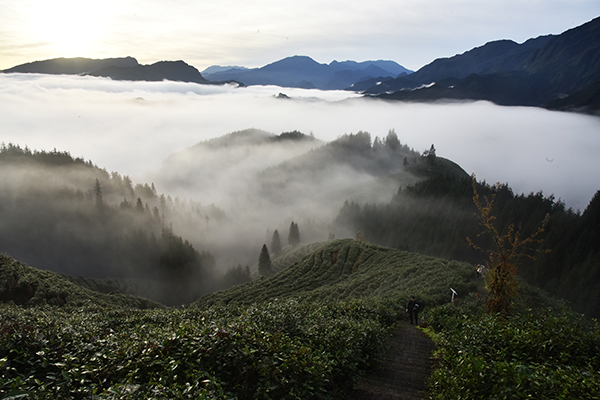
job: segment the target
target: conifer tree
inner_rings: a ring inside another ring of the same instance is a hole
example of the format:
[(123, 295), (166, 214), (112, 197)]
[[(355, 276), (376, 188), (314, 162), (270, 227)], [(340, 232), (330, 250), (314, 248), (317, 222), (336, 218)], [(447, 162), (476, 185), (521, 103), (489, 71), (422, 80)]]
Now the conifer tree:
[(103, 205), (103, 200), (101, 184), (100, 185), (99, 179), (96, 179), (95, 186), (94, 185), (95, 193), (95, 199), (96, 205), (98, 208), (102, 208), (104, 204)]
[(299, 229), (298, 225), (294, 222), (292, 220), (289, 230), (288, 239), (288, 243), (292, 246), (297, 246), (300, 242), (300, 236)]
[(426, 157), (427, 161), (428, 164), (432, 165), (435, 163), (436, 157), (436, 150), (434, 146), (434, 144), (432, 144), (429, 150), (424, 152), (424, 156)]
[(270, 257), (268, 249), (266, 245), (264, 243), (259, 256), (258, 269), (260, 274), (264, 276), (270, 275), (273, 271), (272, 270), (272, 266)]
[(136, 204), (136, 211), (142, 213), (143, 213), (145, 209), (144, 210), (144, 205), (141, 199), (141, 198), (138, 197)]
[(271, 245), (271, 250), (274, 256), (276, 257), (280, 254), (282, 249), (280, 237), (278, 230), (276, 229), (273, 233)]
[(382, 150), (384, 148), (384, 144), (378, 136), (376, 136), (373, 142), (372, 149), (377, 152), (378, 151)]
[(129, 203), (125, 197), (124, 199), (120, 204), (120, 209), (125, 210), (131, 209), (132, 208), (130, 204)]
[(394, 151), (398, 149), (400, 146), (400, 142), (394, 129), (390, 129), (392, 130), (389, 130), (388, 134), (385, 139), (385, 146), (389, 149)]

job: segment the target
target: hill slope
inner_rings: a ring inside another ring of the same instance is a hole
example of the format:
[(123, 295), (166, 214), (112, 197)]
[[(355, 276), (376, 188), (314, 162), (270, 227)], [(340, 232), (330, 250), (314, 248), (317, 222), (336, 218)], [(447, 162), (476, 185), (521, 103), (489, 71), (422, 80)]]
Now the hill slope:
[(451, 286), (463, 296), (474, 290), (475, 269), (469, 264), (445, 260), (392, 249), (350, 239), (332, 241), (269, 278), (264, 278), (202, 297), (191, 306), (204, 308), (219, 304), (250, 304), (269, 301), (274, 299), (297, 298), (303, 300), (345, 301), (357, 299), (378, 298), (401, 304), (413, 294), (419, 296), (426, 305), (441, 304), (450, 300)]
[[(363, 93), (380, 94), (383, 98), (411, 101), (429, 101), (441, 99), (454, 99), (487, 100), (503, 105), (544, 106), (552, 101), (584, 90), (584, 97), (595, 96), (597, 91), (593, 89), (600, 79), (600, 17), (585, 24), (566, 31), (559, 35), (544, 36), (529, 40), (521, 44), (506, 40), (490, 42), (454, 57), (437, 59), (407, 77), (401, 77), (383, 82), (365, 89)], [(564, 104), (549, 103), (553, 109), (564, 109), (598, 113), (597, 99), (581, 101), (578, 97)]]
[(19, 65), (2, 71), (4, 73), (31, 73), (77, 75), (84, 75), (108, 77), (114, 80), (143, 81), (160, 81), (164, 80), (205, 84), (213, 84), (234, 83), (239, 85), (239, 82), (213, 82), (205, 79), (196, 68), (182, 61), (160, 61), (150, 65), (140, 65), (136, 59), (131, 57), (119, 58), (93, 59), (79, 57), (75, 58), (59, 58), (32, 62)]
[(492, 41), (463, 53), (449, 58), (440, 58), (423, 67), (407, 78), (419, 84), (428, 84), (446, 78), (455, 78), (462, 79), (472, 74), (483, 74), (507, 72), (515, 69), (535, 50), (549, 42), (553, 36), (542, 36), (519, 44), (510, 40), (504, 40)]
[(89, 290), (72, 283), (66, 278), (53, 272), (40, 270), (26, 265), (5, 255), (0, 254), (0, 302), (11, 302), (25, 306), (42, 305), (75, 306), (90, 305), (101, 307), (134, 308), (142, 309), (155, 308), (164, 308), (161, 304), (139, 297), (120, 294), (104, 294)]
[(97, 59), (92, 59), (79, 57), (77, 58), (59, 58), (32, 62), (19, 65), (3, 71), (5, 73), (30, 73), (53, 74), (82, 74), (91, 72), (100, 69), (112, 66), (119, 67), (132, 67), (140, 65), (136, 59), (131, 57), (119, 58)]
[(109, 77), (114, 80), (145, 81), (160, 81), (165, 80), (205, 84), (209, 81), (203, 77), (198, 70), (182, 61), (163, 61), (148, 65), (120, 66), (114, 65), (87, 73), (87, 75), (96, 76)]

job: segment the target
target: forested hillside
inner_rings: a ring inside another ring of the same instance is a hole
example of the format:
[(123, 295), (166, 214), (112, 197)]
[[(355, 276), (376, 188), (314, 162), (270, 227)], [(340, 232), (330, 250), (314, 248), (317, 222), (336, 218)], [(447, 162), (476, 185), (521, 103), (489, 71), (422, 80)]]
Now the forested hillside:
[[(547, 213), (550, 217), (540, 244), (529, 253), (536, 259), (524, 257), (518, 261), (519, 274), (532, 284), (544, 288), (554, 295), (571, 301), (575, 309), (591, 317), (600, 317), (600, 254), (597, 245), (600, 241), (600, 195), (598, 191), (583, 213), (566, 208), (564, 203), (538, 193), (515, 195), (508, 185), (501, 185), (493, 190), (480, 181), (476, 186), (482, 195), (495, 196), (494, 213), (498, 229), (502, 233), (506, 233), (511, 224), (521, 229), (522, 237), (526, 237), (539, 227)], [(472, 180), (468, 178), (458, 179), (440, 175), (400, 190), (391, 202), (384, 204), (361, 204), (346, 202), (336, 218), (335, 226), (348, 232), (360, 230), (368, 241), (399, 249), (477, 264), (485, 262), (485, 254), (477, 251), (466, 241), (467, 236), (486, 248), (493, 244), (478, 236), (482, 231), (476, 216), (477, 210), (473, 202), (473, 191)]]
[[(278, 135), (256, 129), (246, 129), (202, 142), (170, 156), (152, 178), (157, 185), (172, 195), (194, 200), (206, 205), (214, 204), (226, 213), (226, 219), (199, 221), (192, 215), (190, 220), (172, 226), (183, 236), (191, 240), (198, 235), (198, 224), (208, 225), (209, 234), (202, 237), (202, 243), (206, 244), (221, 266), (227, 268), (255, 264), (262, 245), (271, 243), (271, 235), (276, 229), (282, 235), (286, 235), (291, 222), (298, 223), (303, 243), (320, 242), (336, 234), (331, 228), (331, 222), (346, 198), (362, 202), (390, 201), (400, 185), (404, 186), (422, 179), (428, 175), (416, 175), (412, 168), (422, 161), (420, 153), (400, 142), (397, 134), (392, 130), (383, 137), (373, 137), (367, 132), (347, 133), (326, 144), (298, 131), (284, 132)], [(283, 245), (288, 244), (283, 236)]]
[[(0, 217), (0, 250), (30, 265), (70, 275), (71, 281), (95, 290), (135, 294), (168, 304), (190, 303), (203, 295), (271, 272), (260, 271), (259, 258), (266, 256), (273, 273), (285, 267), (297, 245), (321, 242), (334, 238), (359, 237), (382, 246), (476, 264), (485, 262), (484, 255), (468, 245), (467, 236), (486, 248), (491, 243), (481, 242), (471, 180), (460, 166), (437, 155), (434, 146), (421, 154), (402, 144), (393, 130), (383, 140), (364, 132), (344, 135), (327, 145), (297, 131), (275, 135), (256, 130), (235, 132), (200, 144), (174, 156), (164, 165), (163, 185), (188, 194), (182, 198), (159, 194), (154, 184), (134, 184), (129, 177), (100, 169), (91, 163), (63, 152), (39, 152), (9, 144), (0, 148)], [(480, 193), (497, 197), (494, 210), (500, 232), (506, 232), (513, 223), (526, 236), (539, 226), (547, 213), (550, 217), (534, 260), (523, 258), (518, 265), (520, 277), (574, 303), (574, 308), (592, 318), (600, 315), (598, 263), (598, 194), (582, 213), (567, 209), (563, 203), (543, 194), (515, 195), (507, 184), (491, 189), (477, 182)], [(288, 233), (292, 226), (298, 231), (293, 243)]]
[(117, 293), (106, 294), (84, 288), (69, 281), (67, 277), (48, 271), (42, 270), (28, 266), (12, 258), (0, 254), (0, 302), (14, 304), (26, 307), (88, 307), (92, 306), (99, 307), (131, 309), (148, 309), (165, 308), (164, 305), (139, 297)]
[(72, 280), (86, 287), (107, 292), (116, 291), (139, 295), (169, 304), (191, 302), (201, 295), (250, 278), (248, 267), (256, 263), (261, 244), (270, 242), (272, 231), (279, 229), (283, 236), (292, 220), (299, 221), (304, 243), (328, 239), (331, 234), (331, 219), (345, 198), (389, 199), (398, 186), (421, 179), (402, 172), (418, 158), (418, 153), (401, 144), (393, 131), (382, 141), (377, 137), (372, 147), (369, 133), (349, 134), (325, 146), (311, 136), (294, 131), (275, 135), (260, 130), (248, 130), (234, 133), (199, 144), (170, 158), (156, 178), (170, 193), (178, 192), (182, 197), (160, 194), (153, 183), (136, 183), (115, 171), (110, 173), (82, 159), (60, 151), (34, 151), (11, 144), (3, 144), (0, 150), (0, 213), (3, 222), (0, 228), (0, 250), (30, 265), (70, 275)]
[[(213, 256), (205, 250), (197, 250), (186, 240), (176, 234), (171, 227), (172, 222), (190, 210), (177, 200), (157, 193), (153, 185), (141, 184), (133, 185), (131, 179), (114, 172), (110, 174), (88, 162), (64, 152), (39, 152), (9, 144), (0, 147), (0, 220), (0, 251), (36, 267), (87, 278), (106, 277), (144, 279), (152, 284), (141, 285), (141, 294), (169, 304), (190, 301), (212, 290)], [(195, 211), (209, 216), (212, 210), (196, 207)]]

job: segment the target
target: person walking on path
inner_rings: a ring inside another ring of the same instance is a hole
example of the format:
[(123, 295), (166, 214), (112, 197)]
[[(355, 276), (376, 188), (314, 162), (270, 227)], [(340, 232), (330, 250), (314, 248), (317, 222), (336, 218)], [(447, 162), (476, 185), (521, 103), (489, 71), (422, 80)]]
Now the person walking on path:
[(415, 296), (411, 296), (411, 297), (406, 307), (406, 312), (409, 314), (410, 324), (413, 324), (413, 320), (414, 320), (414, 324), (418, 324), (418, 314), (420, 310), (420, 305), (418, 301)]

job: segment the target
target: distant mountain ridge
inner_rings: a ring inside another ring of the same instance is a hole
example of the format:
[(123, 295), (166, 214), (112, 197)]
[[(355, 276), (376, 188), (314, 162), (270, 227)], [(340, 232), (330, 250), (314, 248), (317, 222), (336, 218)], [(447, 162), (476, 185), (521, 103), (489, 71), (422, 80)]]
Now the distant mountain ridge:
[[(150, 65), (142, 65), (133, 57), (98, 59), (93, 59), (79, 57), (75, 58), (59, 58), (28, 63), (19, 65), (3, 71), (3, 73), (34, 73), (60, 75), (82, 75), (106, 77), (116, 80), (141, 81), (160, 81), (164, 80), (205, 84), (222, 84), (231, 82), (215, 82), (205, 79), (197, 69), (181, 60), (175, 61), (160, 61)], [(238, 81), (234, 83), (241, 85)]]
[(391, 60), (363, 61), (333, 61), (328, 64), (321, 64), (307, 56), (296, 55), (279, 60), (259, 68), (214, 65), (201, 72), (182, 61), (161, 61), (151, 65), (141, 65), (133, 57), (103, 59), (65, 58), (31, 62), (2, 71), (8, 73), (80, 74), (109, 77), (116, 80), (136, 80), (155, 81), (168, 80), (211, 84), (234, 83), (240, 85), (266, 85), (327, 90), (349, 90), (386, 99), (427, 102), (441, 100), (486, 100), (502, 105), (538, 106), (556, 110), (583, 112), (600, 115), (600, 16), (580, 26), (568, 30), (558, 35), (546, 35), (530, 39), (520, 44), (510, 40), (496, 40), (449, 58), (439, 58), (414, 72)]
[(84, 74), (94, 76), (109, 77), (114, 80), (147, 81), (160, 81), (164, 80), (190, 82), (205, 84), (210, 82), (203, 77), (197, 69), (180, 60), (178, 61), (162, 61), (149, 65), (120, 66), (112, 65)]
[(600, 92), (597, 87), (600, 80), (600, 17), (578, 27), (566, 31), (559, 35), (540, 36), (520, 44), (507, 40), (493, 41), (454, 57), (437, 59), (408, 76), (384, 81), (363, 89), (363, 93), (377, 95), (382, 98), (409, 101), (431, 101), (443, 99), (468, 100), (487, 100), (503, 105), (541, 106), (559, 110), (571, 110), (599, 114)]
[(162, 61), (149, 65), (142, 65), (133, 57), (103, 59), (75, 58), (60, 58), (33, 62), (19, 65), (1, 72), (6, 73), (28, 73), (82, 75), (108, 77), (115, 80), (148, 81), (160, 81), (164, 80), (190, 82), (202, 84), (211, 84), (234, 83), (238, 85), (275, 85), (285, 87), (316, 88), (324, 90), (345, 89), (361, 80), (378, 77), (386, 77), (390, 79), (400, 75), (406, 75), (413, 72), (392, 61), (386, 60), (355, 62), (357, 61), (334, 61), (329, 64), (321, 64), (306, 56), (291, 56), (259, 68), (211, 66), (202, 72), (183, 61)]
[(132, 57), (100, 59), (93, 59), (78, 57), (76, 58), (58, 58), (27, 63), (16, 66), (3, 71), (3, 73), (30, 73), (53, 74), (83, 74), (92, 72), (101, 69), (113, 66), (118, 67), (132, 67), (140, 65), (136, 59)]
[(455, 56), (448, 58), (440, 58), (423, 67), (410, 76), (410, 80), (420, 84), (427, 84), (443, 78), (454, 78), (463, 79), (472, 74), (480, 74), (501, 73), (514, 70), (535, 50), (546, 44), (553, 37), (549, 35), (531, 39), (521, 44), (508, 40), (501, 40), (489, 42), (484, 45)]
[(393, 61), (385, 60), (357, 62), (353, 61), (334, 61), (329, 64), (321, 64), (309, 57), (295, 55), (272, 63), (259, 68), (249, 69), (242, 69), (238, 67), (226, 68), (215, 66), (209, 67), (204, 73), (207, 79), (216, 80), (234, 80), (242, 82), (247, 85), (274, 85), (286, 87), (315, 88), (326, 90), (338, 90), (345, 89), (362, 79), (378, 77), (395, 77), (401, 74), (409, 74), (413, 72)]

